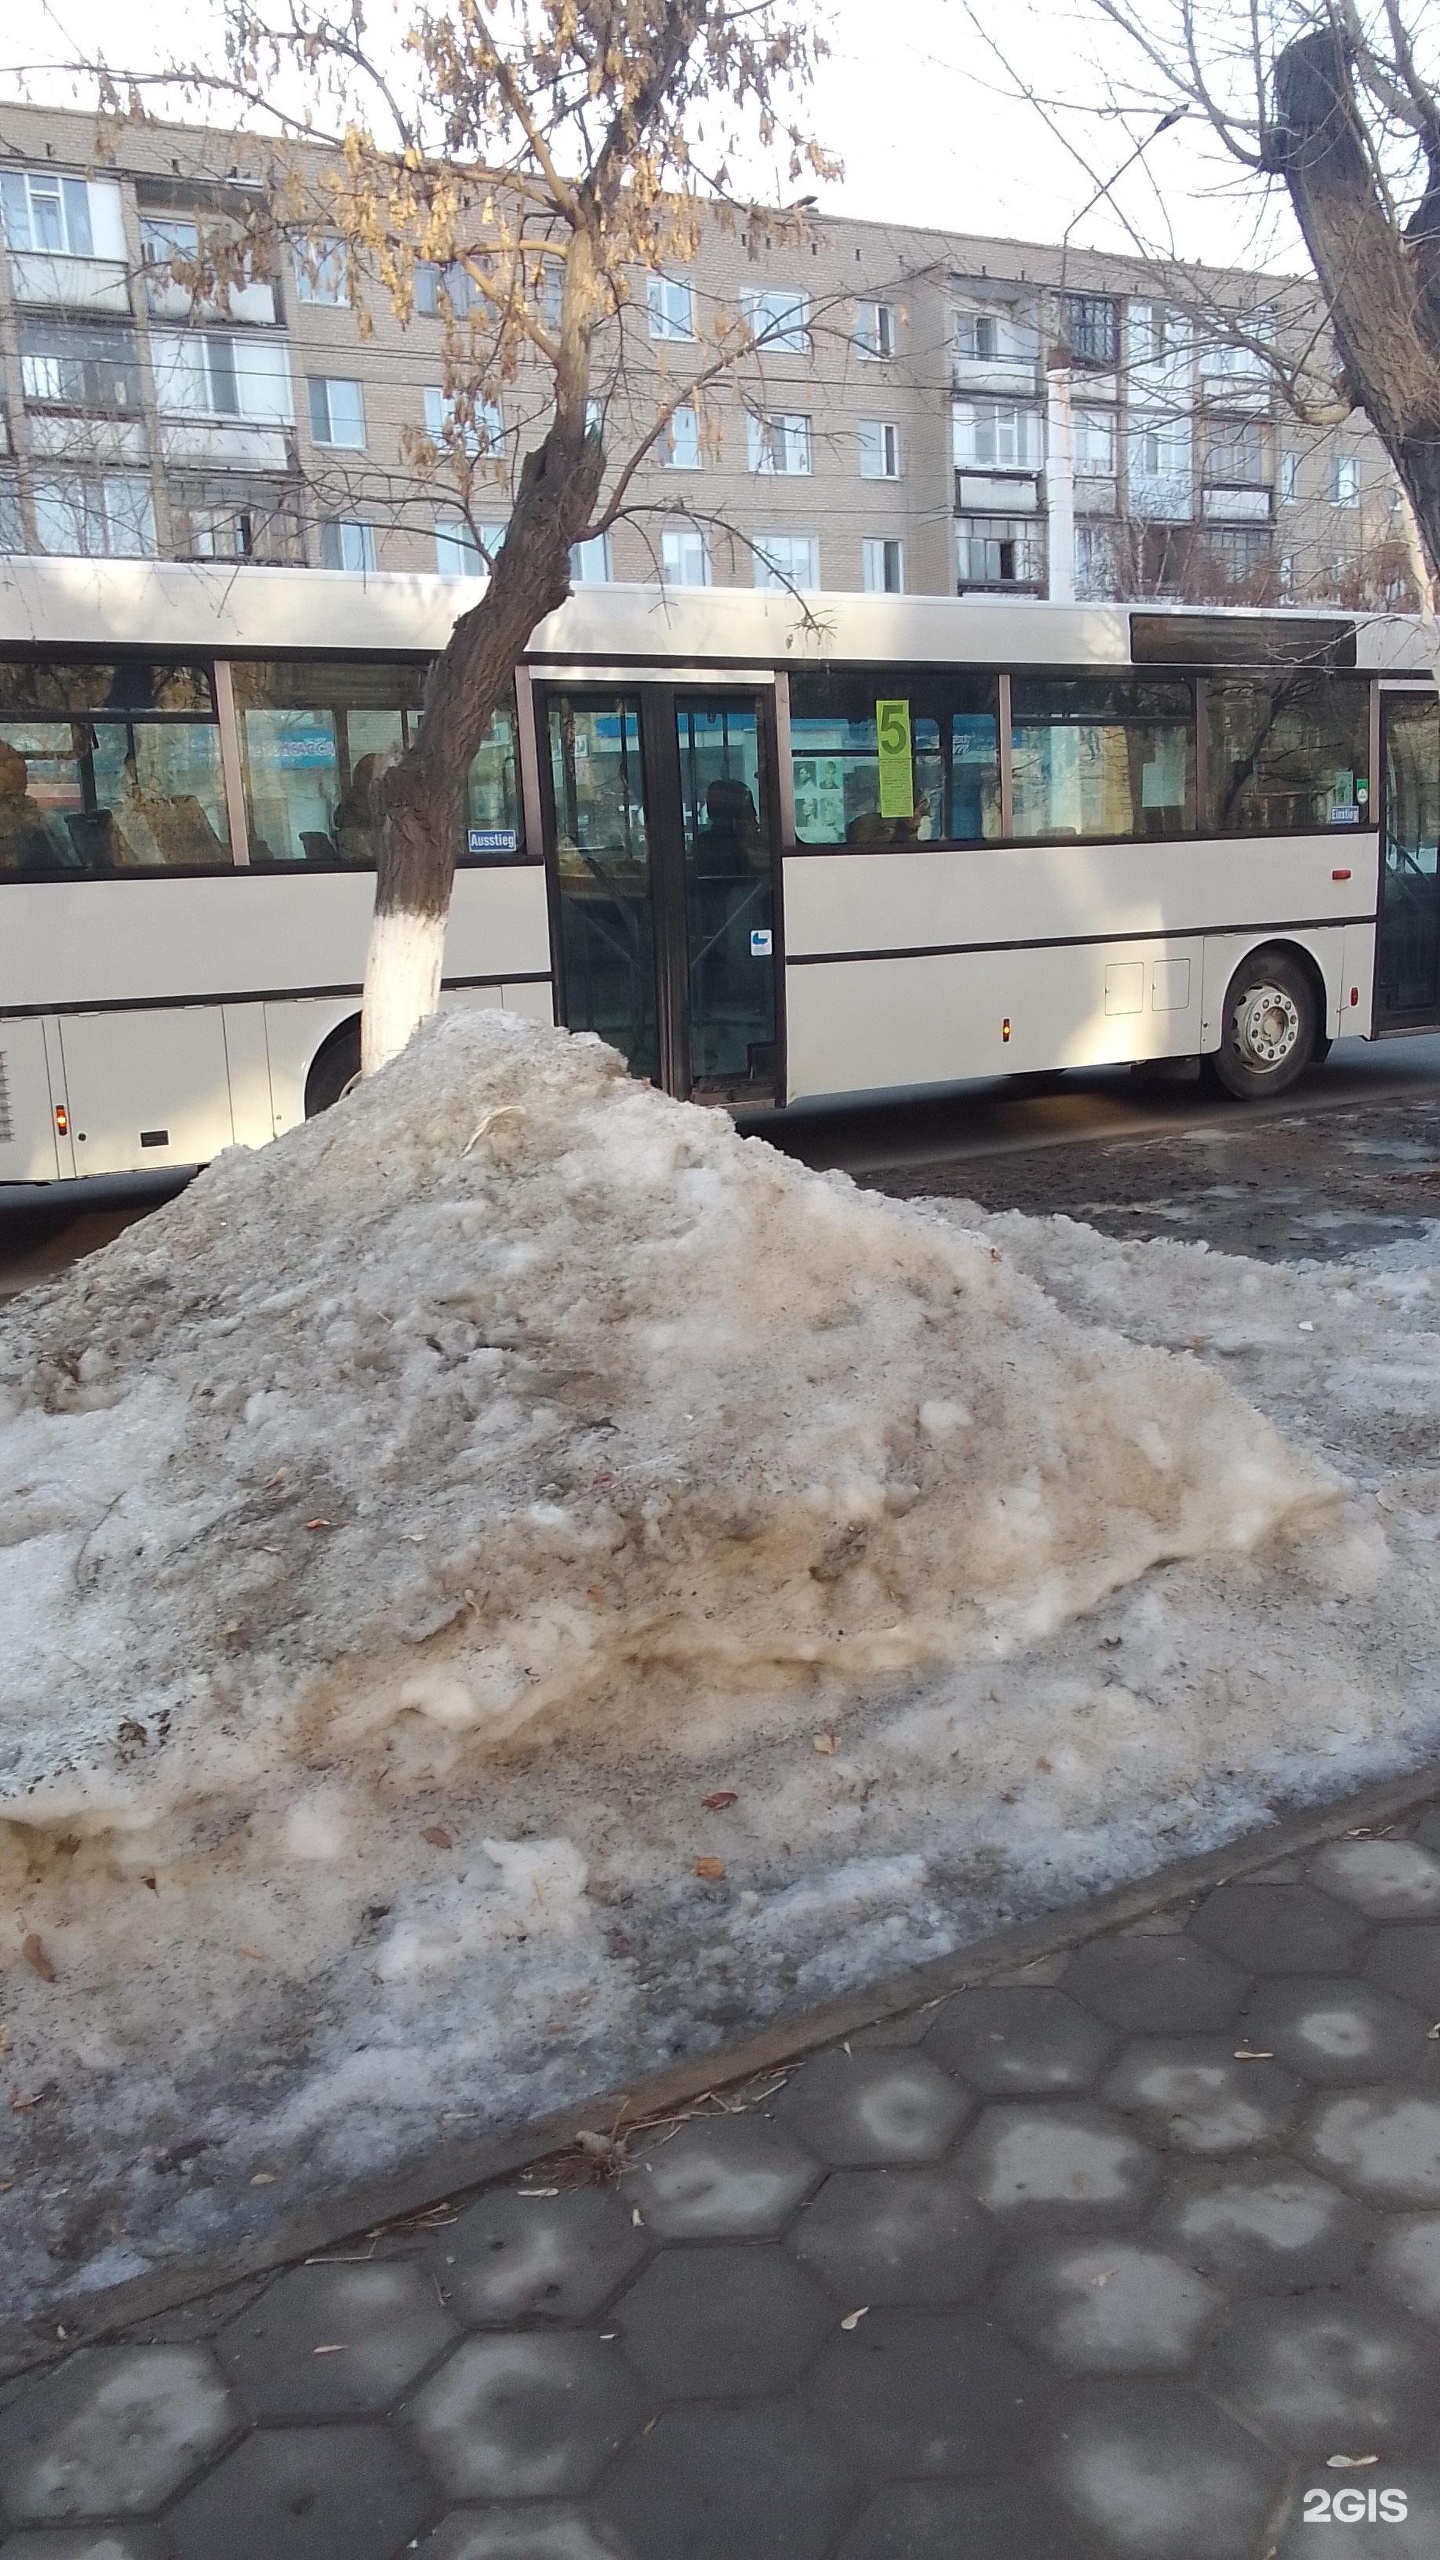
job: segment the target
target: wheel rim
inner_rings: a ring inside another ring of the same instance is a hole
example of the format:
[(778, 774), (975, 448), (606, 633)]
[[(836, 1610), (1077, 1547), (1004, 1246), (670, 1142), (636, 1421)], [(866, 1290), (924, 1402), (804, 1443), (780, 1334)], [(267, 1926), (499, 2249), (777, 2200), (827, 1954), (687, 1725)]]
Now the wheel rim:
[(1245, 1065), (1258, 1072), (1274, 1072), (1293, 1056), (1300, 1042), (1302, 1027), (1299, 1007), (1290, 991), (1276, 982), (1263, 982), (1245, 989), (1236, 1006), (1232, 1024), (1236, 1052)]

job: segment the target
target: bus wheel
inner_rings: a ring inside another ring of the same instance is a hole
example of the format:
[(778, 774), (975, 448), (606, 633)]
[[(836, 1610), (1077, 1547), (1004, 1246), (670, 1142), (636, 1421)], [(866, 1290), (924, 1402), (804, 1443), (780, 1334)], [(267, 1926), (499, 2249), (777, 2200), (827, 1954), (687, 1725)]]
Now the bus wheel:
[(1284, 952), (1262, 950), (1248, 956), (1235, 971), (1226, 994), (1220, 1047), (1206, 1062), (1222, 1089), (1241, 1100), (1285, 1092), (1313, 1061), (1320, 1041), (1319, 1013), (1312, 982), (1302, 966)]
[(360, 1021), (355, 1018), (338, 1027), (322, 1044), (311, 1064), (305, 1087), (304, 1107), (306, 1119), (317, 1116), (341, 1099), (358, 1077), (360, 1069)]

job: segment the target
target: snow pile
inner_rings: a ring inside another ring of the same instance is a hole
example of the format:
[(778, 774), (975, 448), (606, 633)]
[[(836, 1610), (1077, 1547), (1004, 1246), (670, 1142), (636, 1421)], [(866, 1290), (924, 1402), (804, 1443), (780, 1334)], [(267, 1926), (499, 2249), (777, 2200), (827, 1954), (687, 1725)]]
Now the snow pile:
[[(1197, 1358), (1127, 1343), (1046, 1294), (1044, 1256), (926, 1209), (898, 1209), (629, 1081), (604, 1047), (492, 1014), (437, 1021), (381, 1079), (261, 1154), (225, 1157), (183, 1197), (0, 1323), (0, 1950), (13, 2043), (5, 2067), (31, 2163), (0, 2203), (0, 2242), (25, 2300), (115, 2278), (452, 2135), (515, 2121), (1031, 1909), (1231, 1831), (1328, 1753), (1343, 1774), (1404, 1759), (1420, 1726), (1364, 1596), (1386, 1586), (1387, 1546), (1316, 1451), (1297, 1450)], [(1434, 1636), (1428, 1623), (1394, 1637), (1407, 1660)]]

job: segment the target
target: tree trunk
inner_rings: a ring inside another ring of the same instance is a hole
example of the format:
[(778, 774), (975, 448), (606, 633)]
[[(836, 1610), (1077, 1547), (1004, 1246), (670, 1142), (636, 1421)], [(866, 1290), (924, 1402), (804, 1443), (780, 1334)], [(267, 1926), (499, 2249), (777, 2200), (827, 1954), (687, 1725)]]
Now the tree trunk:
[(591, 519), (603, 469), (601, 439), (557, 420), (544, 444), (525, 458), (514, 511), (483, 600), (460, 619), (428, 676), (417, 738), (375, 786), (378, 845), (376, 889), (362, 1006), (362, 1073), (367, 1075), (396, 1055), (438, 1003), (445, 936), (470, 765), (537, 623), (564, 602), (570, 591), (570, 551)]
[(1381, 438), (1408, 493), (1433, 578), (1440, 569), (1440, 259), (1440, 186), (1433, 182), (1407, 233), (1401, 231), (1379, 187), (1343, 37), (1329, 25), (1295, 41), (1279, 56), (1275, 71), (1276, 126), (1268, 139), (1267, 161), (1283, 174), (1322, 289), (1350, 392)]

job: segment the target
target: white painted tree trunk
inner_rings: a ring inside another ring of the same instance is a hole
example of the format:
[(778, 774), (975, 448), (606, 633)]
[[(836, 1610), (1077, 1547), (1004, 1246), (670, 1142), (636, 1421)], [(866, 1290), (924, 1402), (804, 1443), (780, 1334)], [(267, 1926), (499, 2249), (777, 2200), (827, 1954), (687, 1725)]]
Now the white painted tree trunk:
[(436, 1010), (439, 1000), (446, 926), (446, 915), (390, 910), (373, 916), (365, 972), (361, 1036), (362, 1075), (368, 1076), (400, 1053), (420, 1024)]

